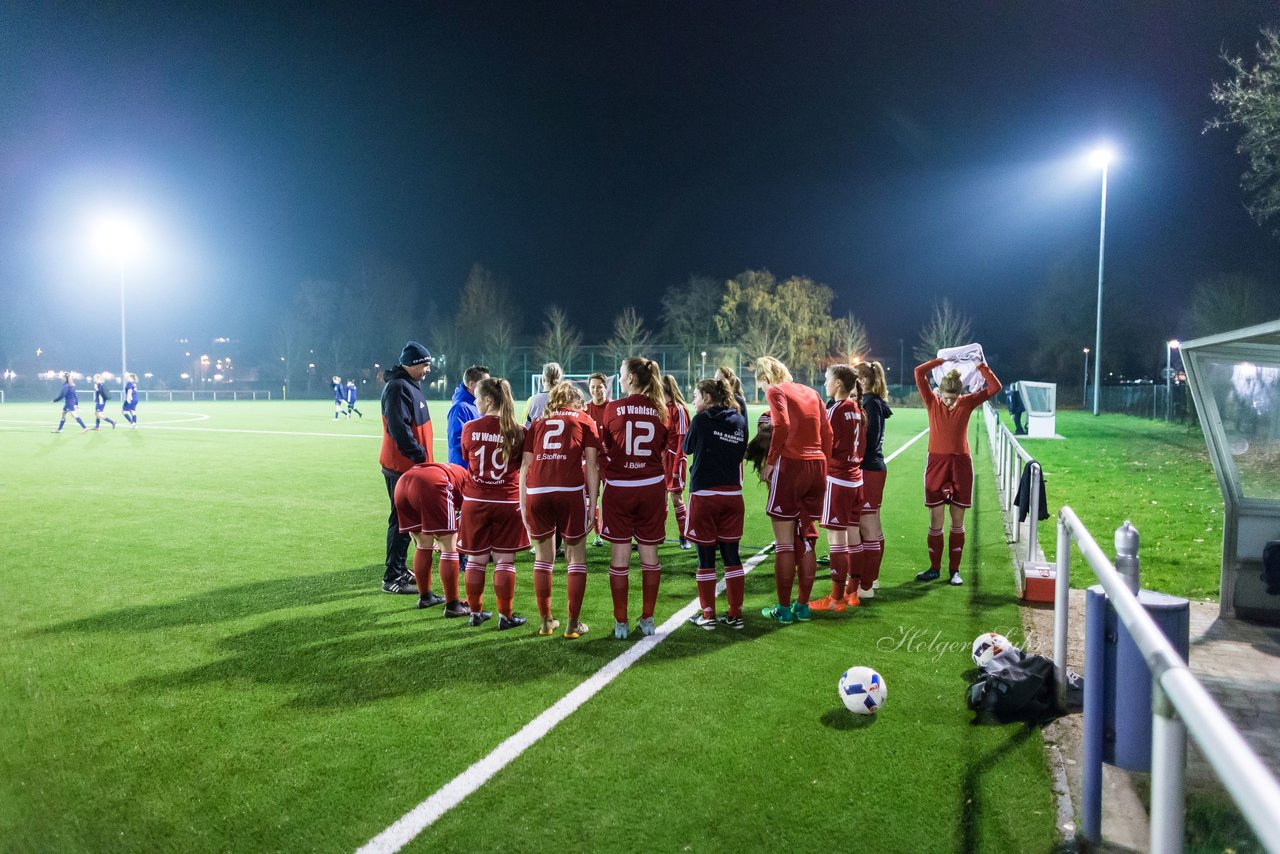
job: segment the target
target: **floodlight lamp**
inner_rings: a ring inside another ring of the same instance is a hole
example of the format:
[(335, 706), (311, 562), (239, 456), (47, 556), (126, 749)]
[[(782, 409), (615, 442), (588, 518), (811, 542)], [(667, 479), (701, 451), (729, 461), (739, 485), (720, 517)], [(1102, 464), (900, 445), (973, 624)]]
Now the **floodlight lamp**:
[(1110, 147), (1104, 146), (1100, 146), (1089, 153), (1089, 161), (1094, 168), (1101, 169), (1106, 169), (1115, 158), (1114, 152)]
[(136, 222), (120, 214), (109, 214), (100, 218), (94, 226), (94, 239), (99, 251), (103, 254), (121, 261), (135, 257), (141, 248), (141, 230)]
[(1090, 352), (1090, 348), (1086, 347), (1082, 349), (1083, 354), (1087, 354)]
[(1179, 349), (1180, 345), (1180, 341), (1177, 339), (1172, 339), (1168, 341), (1168, 345), (1169, 349), (1174, 350)]

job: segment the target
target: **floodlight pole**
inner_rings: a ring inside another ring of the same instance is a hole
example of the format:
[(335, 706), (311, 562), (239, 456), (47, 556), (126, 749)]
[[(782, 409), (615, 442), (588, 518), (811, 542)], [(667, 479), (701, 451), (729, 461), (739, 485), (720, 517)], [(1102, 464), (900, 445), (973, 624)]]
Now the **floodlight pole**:
[(1090, 348), (1083, 348), (1084, 360), (1084, 364), (1082, 402), (1082, 408), (1088, 408), (1088, 391), (1089, 369), (1089, 358)]
[(1102, 312), (1105, 236), (1108, 164), (1104, 162), (1102, 178), (1101, 207), (1098, 273), (1098, 287), (1094, 357), (1094, 388), (1092, 412), (1095, 417), (1100, 414), (1100, 387)]

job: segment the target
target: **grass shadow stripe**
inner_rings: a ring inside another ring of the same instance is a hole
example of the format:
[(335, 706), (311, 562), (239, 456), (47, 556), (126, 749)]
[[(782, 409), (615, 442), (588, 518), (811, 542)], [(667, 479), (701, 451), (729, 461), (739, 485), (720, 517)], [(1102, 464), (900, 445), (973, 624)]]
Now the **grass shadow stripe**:
[[(652, 636), (641, 639), (500, 744), (487, 755), (469, 767), (358, 850), (357, 854), (390, 854), (398, 851), (522, 754), (627, 669), (683, 625), (701, 606), (696, 598), (665, 621)], [(773, 548), (770, 544), (743, 563), (744, 573), (749, 573), (767, 558)]]

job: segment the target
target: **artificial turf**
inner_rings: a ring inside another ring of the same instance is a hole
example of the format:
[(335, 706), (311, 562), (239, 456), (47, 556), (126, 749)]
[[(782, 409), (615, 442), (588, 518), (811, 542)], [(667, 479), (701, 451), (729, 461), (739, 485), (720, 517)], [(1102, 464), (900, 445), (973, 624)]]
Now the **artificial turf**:
[[(611, 638), (606, 549), (588, 549), (590, 577), (583, 617), (594, 631), (578, 641), (464, 626), (378, 590), (387, 499), (376, 464), (378, 419), (333, 422), (323, 401), (145, 404), (141, 430), (50, 435), (55, 408), (15, 403), (0, 407), (1, 488), (4, 495), (0, 636), (0, 849), (17, 851), (352, 850), (367, 841), (633, 643)], [(1053, 807), (1039, 732), (1023, 726), (977, 726), (964, 704), (973, 636), (1018, 623), (1009, 560), (984, 448), (977, 446), (978, 500), (969, 517), (964, 586), (918, 585), (927, 519), (918, 494), (926, 444), (922, 439), (891, 463), (884, 514), (887, 550), (879, 596), (860, 609), (781, 628), (757, 616), (773, 600), (770, 558), (748, 576), (745, 632), (681, 628), (410, 845), (410, 850), (577, 848), (584, 850), (827, 850), (849, 834), (884, 851), (1046, 851), (1056, 844)], [(855, 718), (842, 708), (834, 688), (842, 670), (859, 663), (879, 669), (890, 688), (887, 704), (875, 718)], [(667, 546), (659, 622), (694, 598), (694, 557)], [(750, 481), (745, 546), (770, 540), (761, 491)], [(923, 411), (902, 410), (889, 423), (888, 452), (924, 428)], [(529, 556), (520, 558), (516, 610), (533, 611)], [(554, 609), (563, 618), (563, 565), (555, 577)]]
[[(1147, 588), (1187, 598), (1217, 601), (1220, 588), (1223, 500), (1199, 427), (1114, 414), (1095, 417), (1084, 411), (1065, 411), (1057, 414), (1057, 431), (1065, 440), (1021, 438), (1024, 448), (1041, 463), (1047, 475), (1046, 494), (1050, 509), (1069, 504), (1107, 553), (1114, 554), (1112, 534), (1127, 518), (1139, 529), (1142, 584)], [(1041, 521), (1038, 535), (1047, 558), (1052, 560), (1056, 549), (1056, 520)], [(1086, 587), (1096, 582), (1089, 572), (1072, 573), (1073, 586)]]

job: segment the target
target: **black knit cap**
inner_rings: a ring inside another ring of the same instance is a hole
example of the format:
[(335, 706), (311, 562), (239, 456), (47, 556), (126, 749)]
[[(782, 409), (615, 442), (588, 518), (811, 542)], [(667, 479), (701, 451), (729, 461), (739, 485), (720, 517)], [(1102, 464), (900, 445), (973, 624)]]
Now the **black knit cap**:
[(420, 343), (413, 341), (409, 341), (405, 346), (399, 358), (399, 364), (403, 366), (415, 366), (432, 362), (432, 356), (428, 349)]

